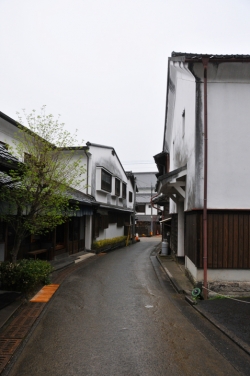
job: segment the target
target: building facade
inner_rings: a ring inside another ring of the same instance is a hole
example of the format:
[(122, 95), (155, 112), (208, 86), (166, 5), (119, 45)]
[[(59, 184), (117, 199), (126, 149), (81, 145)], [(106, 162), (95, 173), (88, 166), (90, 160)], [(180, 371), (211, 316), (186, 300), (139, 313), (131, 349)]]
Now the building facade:
[(195, 281), (207, 281), (212, 286), (230, 285), (245, 286), (249, 290), (248, 284), (250, 280), (250, 240), (249, 236), (250, 216), (250, 197), (248, 193), (248, 162), (250, 155), (249, 146), (249, 121), (250, 109), (248, 105), (250, 98), (250, 55), (204, 55), (173, 52), (169, 60), (168, 73), (165, 126), (162, 152), (155, 159), (159, 170), (158, 179), (158, 196), (154, 202), (163, 201), (169, 197), (169, 211), (172, 217), (171, 224), (171, 246), (177, 257), (185, 257), (186, 270)]
[[(113, 147), (94, 144), (89, 142), (84, 146), (64, 149), (60, 149), (60, 153), (72, 153), (72, 148), (74, 157), (80, 160), (85, 169), (84, 176), (84, 182), (74, 187), (69, 187), (69, 194), (71, 203), (77, 203), (77, 209), (70, 212), (70, 220), (48, 233), (43, 235), (35, 235), (27, 237), (20, 247), (19, 258), (35, 256), (51, 260), (64, 253), (73, 254), (83, 250), (93, 251), (93, 240), (109, 239), (131, 234), (132, 224), (132, 216), (134, 209), (135, 181), (132, 173), (126, 173)], [(6, 183), (6, 178), (1, 177), (1, 173), (8, 173), (7, 169), (20, 162), (25, 163), (24, 157), (21, 162), (8, 153), (8, 145), (14, 146), (20, 130), (16, 121), (0, 112), (0, 186)], [(0, 262), (9, 259), (14, 237), (13, 229), (1, 220), (0, 225)], [(4, 207), (4, 203), (0, 203), (0, 209)], [(13, 163), (9, 164), (10, 159)]]

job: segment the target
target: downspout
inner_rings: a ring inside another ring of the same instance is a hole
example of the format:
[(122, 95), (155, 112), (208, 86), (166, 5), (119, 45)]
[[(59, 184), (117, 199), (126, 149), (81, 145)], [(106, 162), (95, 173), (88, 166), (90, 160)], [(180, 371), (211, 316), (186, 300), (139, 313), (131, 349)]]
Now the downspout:
[(135, 217), (136, 201), (136, 177), (134, 177), (134, 197), (133, 208), (132, 225), (132, 244), (135, 243)]
[(87, 158), (87, 181), (86, 194), (88, 194), (89, 179), (89, 156), (86, 150), (84, 150), (85, 154)]
[(208, 155), (208, 139), (207, 106), (207, 71), (208, 67), (209, 57), (202, 57), (202, 61), (204, 69), (204, 194), (203, 217), (203, 269), (204, 273), (203, 282), (203, 296), (206, 301), (208, 296), (207, 283), (207, 169), (208, 159), (207, 161)]

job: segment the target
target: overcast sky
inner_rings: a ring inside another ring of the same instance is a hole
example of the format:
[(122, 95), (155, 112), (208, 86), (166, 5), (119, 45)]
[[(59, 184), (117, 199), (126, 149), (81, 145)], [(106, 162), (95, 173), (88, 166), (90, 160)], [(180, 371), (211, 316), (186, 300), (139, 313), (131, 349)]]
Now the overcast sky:
[(16, 120), (16, 112), (24, 108), (29, 112), (33, 109), (39, 110), (45, 103), (49, 114), (60, 115), (68, 130), (79, 130), (79, 139), (114, 147), (126, 170), (141, 171), (156, 171), (152, 156), (162, 151), (165, 109), (167, 69), (167, 61), (172, 51), (222, 54), (250, 54), (250, 28), (249, 24), (250, 0), (181, 0), (177, 1), (171, 0), (0, 0), (0, 110)]

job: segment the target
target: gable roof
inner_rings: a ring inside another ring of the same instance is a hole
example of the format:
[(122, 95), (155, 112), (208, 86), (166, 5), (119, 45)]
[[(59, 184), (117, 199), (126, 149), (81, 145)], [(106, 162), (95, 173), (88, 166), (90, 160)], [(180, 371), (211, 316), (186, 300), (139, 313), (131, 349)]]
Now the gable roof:
[(123, 166), (114, 148), (110, 146), (100, 145), (102, 144), (97, 144), (87, 141), (89, 142), (86, 142), (87, 147), (91, 146), (95, 147), (100, 148), (110, 149), (111, 150), (113, 155), (116, 156), (117, 159), (122, 169), (126, 176), (127, 176), (127, 175), (126, 171), (125, 171)]

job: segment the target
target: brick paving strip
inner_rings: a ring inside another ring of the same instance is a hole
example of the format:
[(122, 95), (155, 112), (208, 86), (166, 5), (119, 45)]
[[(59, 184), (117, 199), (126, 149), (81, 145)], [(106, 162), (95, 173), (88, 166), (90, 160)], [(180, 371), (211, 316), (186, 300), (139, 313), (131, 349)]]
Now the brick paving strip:
[[(69, 274), (83, 266), (82, 262), (79, 262), (58, 272), (53, 279), (53, 284), (44, 286), (27, 304), (23, 304), (18, 311), (13, 316), (0, 330), (0, 374), (2, 373), (10, 361), (12, 357), (22, 342), (45, 307), (47, 302), (50, 300), (59, 287), (62, 282), (66, 279)], [(100, 255), (96, 255), (97, 258)]]

